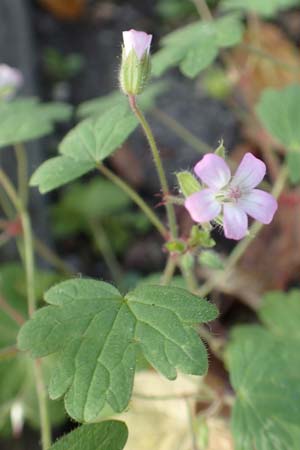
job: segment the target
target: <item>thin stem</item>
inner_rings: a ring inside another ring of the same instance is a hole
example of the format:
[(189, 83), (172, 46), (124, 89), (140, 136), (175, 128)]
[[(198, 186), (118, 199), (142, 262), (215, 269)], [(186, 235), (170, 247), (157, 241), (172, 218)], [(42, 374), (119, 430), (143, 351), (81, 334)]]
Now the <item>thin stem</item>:
[(51, 430), (49, 424), (48, 406), (47, 403), (46, 388), (44, 383), (44, 379), (40, 360), (36, 360), (34, 363), (34, 369), (36, 384), (36, 388), (39, 406), (40, 418), (42, 434), (42, 450), (48, 450), (51, 445)]
[[(33, 241), (30, 217), (26, 209), (18, 195), (13, 185), (3, 170), (0, 167), (0, 182), (10, 200), (19, 214), (22, 226), (23, 233), (24, 253), (24, 260), (26, 279), (27, 296), (29, 316), (31, 317), (36, 308), (35, 289), (34, 262)], [(42, 370), (39, 361), (33, 361), (37, 396), (39, 405), (39, 410), (41, 423), (42, 445), (43, 450), (48, 450), (51, 445), (51, 434), (47, 403), (46, 394), (44, 383)]]
[[(231, 253), (226, 262), (225, 269), (220, 275), (210, 279), (203, 285), (197, 292), (199, 296), (205, 296), (209, 294), (220, 282), (225, 281), (228, 277), (230, 273), (235, 266), (240, 260), (248, 248), (250, 244), (257, 236), (263, 227), (262, 223), (255, 221), (251, 226), (249, 230), (249, 235), (237, 244)], [(287, 169), (283, 167), (274, 186), (272, 191), (272, 195), (276, 198), (278, 198), (285, 186), (287, 178)]]
[(145, 202), (137, 192), (133, 189), (125, 182), (104, 165), (98, 162), (97, 168), (103, 175), (115, 184), (121, 189), (137, 204), (157, 230), (162, 235), (164, 239), (168, 239), (168, 231), (166, 228), (157, 216)]
[(36, 251), (43, 259), (49, 263), (59, 271), (66, 275), (67, 276), (73, 276), (75, 275), (75, 271), (70, 267), (55, 253), (43, 242), (38, 238), (34, 235), (34, 246)]
[(0, 296), (0, 308), (15, 322), (20, 326), (22, 326), (25, 322), (25, 318), (8, 303), (4, 298)]
[(195, 433), (194, 424), (194, 412), (189, 399), (187, 399), (185, 400), (187, 411), (188, 421), (190, 430), (192, 445), (192, 450), (199, 450), (199, 448), (197, 444), (197, 441)]
[(10, 358), (15, 357), (15, 356), (18, 352), (18, 350), (16, 346), (10, 346), (8, 347), (7, 347), (0, 349), (0, 361), (5, 360)]
[(119, 288), (122, 284), (123, 276), (123, 272), (121, 267), (115, 255), (108, 238), (104, 229), (101, 223), (92, 221), (90, 224), (91, 229), (95, 243), (100, 251), (106, 264), (110, 271), (115, 283)]
[(213, 20), (213, 17), (207, 4), (205, 0), (193, 0), (194, 3), (197, 9), (200, 16), (203, 20), (209, 21)]
[(0, 170), (0, 183), (11, 202), (17, 211), (19, 211), (21, 206), (21, 204), (16, 191), (13, 185), (1, 167)]
[(31, 222), (27, 211), (22, 208), (20, 211), (20, 217), (22, 225), (23, 234), (24, 250), (24, 260), (26, 276), (27, 293), (28, 303), (29, 316), (32, 316), (35, 311), (36, 307), (35, 288), (35, 275), (34, 264), (33, 241), (31, 225)]
[(168, 285), (172, 279), (177, 266), (177, 259), (175, 256), (171, 255), (169, 255), (165, 268), (164, 272), (162, 276), (160, 284), (163, 285)]
[(24, 206), (26, 206), (28, 201), (28, 166), (26, 154), (26, 150), (23, 144), (19, 143), (14, 145), (17, 164), (18, 186), (18, 190), (19, 196)]
[[(153, 157), (157, 172), (160, 182), (163, 195), (165, 199), (169, 194), (169, 188), (167, 179), (162, 163), (159, 151), (154, 137), (151, 129), (145, 117), (140, 109), (137, 104), (135, 96), (129, 95), (128, 97), (131, 108), (134, 113), (139, 121), (142, 127), (152, 152)], [(177, 225), (174, 207), (171, 203), (166, 203), (165, 206), (168, 218), (171, 236), (173, 238), (177, 238)]]
[(181, 263), (180, 265), (180, 269), (187, 286), (189, 291), (196, 294), (198, 289), (198, 285), (194, 272), (193, 267), (185, 267), (185, 265)]
[(214, 150), (210, 146), (203, 141), (192, 133), (180, 123), (175, 119), (167, 114), (163, 111), (155, 107), (152, 111), (153, 115), (160, 120), (163, 124), (169, 128), (186, 143), (195, 149), (198, 153), (203, 154), (208, 152), (212, 152)]

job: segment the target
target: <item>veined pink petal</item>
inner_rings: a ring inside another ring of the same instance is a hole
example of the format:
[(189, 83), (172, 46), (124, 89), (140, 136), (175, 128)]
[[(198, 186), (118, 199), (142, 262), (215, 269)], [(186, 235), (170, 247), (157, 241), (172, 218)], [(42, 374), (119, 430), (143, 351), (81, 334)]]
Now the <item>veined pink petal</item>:
[(141, 31), (137, 31), (132, 29), (132, 30), (123, 32), (123, 39), (126, 57), (132, 49), (136, 52), (137, 57), (140, 59), (144, 56), (145, 53), (149, 53), (152, 39), (153, 36)]
[(231, 177), (230, 170), (224, 159), (217, 155), (211, 153), (205, 155), (195, 166), (194, 170), (196, 174), (201, 180), (204, 183), (209, 187), (213, 189), (220, 189), (224, 187), (229, 181)]
[(242, 190), (248, 190), (252, 189), (258, 185), (263, 179), (265, 175), (266, 171), (266, 166), (264, 162), (254, 156), (250, 153), (246, 153), (237, 169), (236, 173), (233, 177), (231, 184), (232, 186), (237, 187), (237, 186)]
[(223, 222), (224, 230), (225, 237), (230, 239), (239, 240), (246, 236), (248, 228), (248, 219), (246, 213), (242, 209), (235, 205), (228, 203), (224, 203), (224, 218)]
[(241, 197), (238, 202), (238, 206), (250, 216), (255, 219), (264, 224), (269, 224), (272, 220), (275, 213), (278, 207), (278, 204), (275, 198), (270, 194), (264, 191), (258, 189), (254, 189), (247, 194)]
[(215, 200), (214, 192), (209, 189), (204, 189), (201, 191), (193, 194), (186, 199), (185, 204), (186, 209), (188, 210), (192, 218), (195, 222), (202, 223), (209, 222), (220, 214), (221, 210), (221, 206), (219, 202)]

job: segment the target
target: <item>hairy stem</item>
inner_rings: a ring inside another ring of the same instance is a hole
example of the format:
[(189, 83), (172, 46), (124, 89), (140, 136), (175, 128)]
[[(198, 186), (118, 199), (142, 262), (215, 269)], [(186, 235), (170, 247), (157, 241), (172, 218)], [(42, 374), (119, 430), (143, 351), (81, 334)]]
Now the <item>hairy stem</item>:
[[(162, 163), (159, 151), (154, 137), (151, 129), (145, 117), (140, 109), (137, 104), (135, 96), (129, 94), (128, 98), (132, 110), (136, 116), (143, 130), (148, 142), (151, 149), (154, 161), (159, 179), (161, 186), (163, 197), (166, 198), (169, 194), (169, 188), (167, 179)], [(165, 204), (167, 214), (170, 231), (172, 239), (177, 237), (177, 225), (174, 207), (169, 203)]]

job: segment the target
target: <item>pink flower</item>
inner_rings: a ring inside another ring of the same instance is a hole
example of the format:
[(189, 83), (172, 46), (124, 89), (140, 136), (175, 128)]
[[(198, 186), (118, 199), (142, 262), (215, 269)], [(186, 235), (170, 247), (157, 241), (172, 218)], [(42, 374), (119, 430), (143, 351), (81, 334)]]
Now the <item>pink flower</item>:
[(0, 64), (0, 98), (9, 99), (14, 96), (15, 92), (22, 86), (23, 82), (23, 78), (22, 73), (18, 70), (11, 67), (5, 64)]
[(241, 162), (234, 176), (232, 178), (230, 170), (224, 159), (214, 154), (207, 154), (196, 165), (194, 169), (196, 174), (207, 187), (200, 191), (193, 194), (186, 199), (185, 206), (195, 222), (202, 223), (209, 222), (215, 219), (221, 214), (223, 215), (223, 224), (225, 236), (230, 239), (240, 240), (247, 234), (248, 228), (248, 215), (253, 218), (264, 224), (269, 224), (272, 220), (278, 206), (276, 199), (270, 194), (264, 191), (258, 189), (254, 189), (264, 178), (266, 171), (266, 167), (264, 163), (250, 153), (246, 153)]
[(139, 60), (141, 60), (145, 54), (149, 54), (152, 39), (152, 35), (148, 35), (147, 33), (141, 31), (137, 31), (132, 29), (132, 30), (123, 32), (123, 40), (124, 44), (125, 56), (127, 57), (132, 50), (134, 50)]

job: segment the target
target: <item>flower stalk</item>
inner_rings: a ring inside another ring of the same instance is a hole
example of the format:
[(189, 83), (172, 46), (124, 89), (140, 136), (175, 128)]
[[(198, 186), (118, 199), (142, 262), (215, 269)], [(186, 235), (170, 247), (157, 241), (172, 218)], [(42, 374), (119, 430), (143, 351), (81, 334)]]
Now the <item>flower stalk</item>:
[[(169, 188), (167, 179), (162, 163), (160, 155), (154, 136), (150, 127), (144, 115), (138, 106), (134, 95), (129, 95), (128, 97), (130, 106), (133, 112), (136, 116), (143, 130), (149, 144), (153, 157), (159, 179), (161, 186), (163, 197), (167, 198), (169, 194)], [(177, 237), (178, 235), (176, 217), (174, 207), (172, 204), (167, 202), (165, 206), (167, 214), (171, 237), (173, 239)]]

